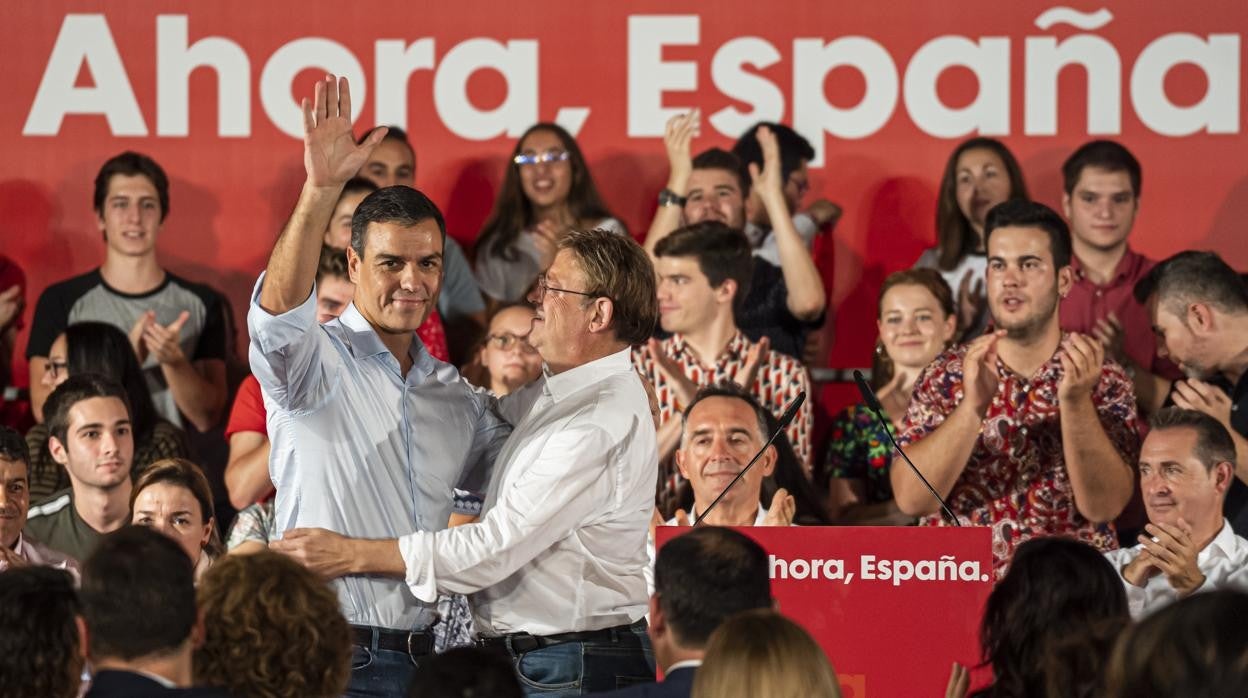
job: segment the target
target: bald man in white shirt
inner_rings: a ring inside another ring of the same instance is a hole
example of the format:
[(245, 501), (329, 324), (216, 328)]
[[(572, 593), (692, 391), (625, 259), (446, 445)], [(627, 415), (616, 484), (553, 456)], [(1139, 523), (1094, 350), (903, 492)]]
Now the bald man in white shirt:
[(1199, 411), (1168, 407), (1158, 412), (1151, 421), (1151, 429), (1142, 446), (1139, 463), (1140, 483), (1149, 522), (1138, 546), (1107, 552), (1106, 556), (1123, 578), (1132, 615), (1137, 619), (1192, 593), (1229, 588), (1248, 592), (1248, 541), (1236, 535), (1222, 514), (1225, 496), (1234, 476), (1236, 447), (1225, 427), (1218, 420)]
[(630, 347), (650, 338), (657, 316), (655, 277), (648, 255), (630, 238), (598, 230), (568, 234), (532, 297), (537, 309), (530, 340), (544, 358), (544, 375), (536, 383), (502, 400), (501, 411), (515, 429), (497, 459), (480, 522), (438, 532), (417, 531), (396, 540), (354, 540), (323, 530), (297, 531), (286, 551), (326, 576), (377, 574), (403, 578), (416, 598), (433, 600), (439, 592), (470, 594), (481, 645), (511, 656), (529, 694), (605, 691), (654, 676), (654, 660), (645, 631), (647, 538), (657, 478), (656, 433), (646, 392), (631, 363)]

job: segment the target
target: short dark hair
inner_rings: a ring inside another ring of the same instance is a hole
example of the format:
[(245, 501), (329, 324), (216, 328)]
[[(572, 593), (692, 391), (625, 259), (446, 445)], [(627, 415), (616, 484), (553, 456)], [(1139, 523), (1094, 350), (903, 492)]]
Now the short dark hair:
[(126, 151), (107, 160), (97, 174), (94, 185), (93, 207), (97, 214), (103, 217), (103, 209), (112, 177), (116, 175), (129, 176), (141, 175), (149, 179), (157, 191), (162, 222), (169, 212), (168, 178), (160, 165), (147, 155), (131, 151)]
[(444, 218), (436, 204), (423, 193), (413, 188), (402, 185), (396, 185), (376, 190), (365, 198), (357, 208), (352, 218), (351, 247), (359, 257), (363, 258), (369, 225), (373, 223), (395, 223), (402, 226), (409, 227), (430, 219), (436, 222), (444, 246), (446, 235), (446, 226)]
[(409, 698), (471, 698), (477, 696), (495, 698), (521, 698), (523, 693), (510, 662), (501, 654), (470, 646), (454, 648), (421, 660), (414, 672), (407, 694)]
[(813, 160), (815, 156), (814, 148), (807, 139), (788, 126), (774, 122), (758, 122), (748, 129), (735, 143), (732, 150), (745, 168), (752, 163), (761, 168), (764, 164), (762, 150), (756, 135), (760, 127), (767, 126), (776, 137), (780, 153), (782, 176), (782, 181), (787, 181), (791, 174), (800, 169), (802, 162)]
[(372, 181), (363, 177), (356, 176), (348, 180), (344, 186), (339, 198), (340, 200), (347, 195), (357, 193), (364, 193), (368, 194), (377, 191), (379, 187)]
[(1206, 303), (1226, 312), (1240, 312), (1248, 310), (1248, 287), (1241, 276), (1226, 263), (1217, 253), (1210, 251), (1184, 251), (1167, 258), (1152, 268), (1148, 274), (1137, 282), (1133, 290), (1136, 300), (1144, 305), (1156, 293), (1159, 302), (1173, 306), (1196, 302)]
[(1065, 194), (1071, 195), (1085, 168), (1091, 167), (1111, 172), (1126, 172), (1130, 180), (1134, 197), (1139, 197), (1142, 190), (1142, 171), (1138, 161), (1127, 148), (1112, 140), (1095, 140), (1085, 144), (1076, 150), (1065, 162), (1062, 167)]
[(997, 228), (1010, 227), (1037, 228), (1044, 231), (1050, 239), (1050, 249), (1056, 270), (1071, 264), (1072, 244), (1069, 228), (1064, 220), (1052, 209), (1040, 203), (1019, 199), (1011, 199), (994, 206), (988, 213), (985, 221), (984, 242), (986, 250), (991, 235)]
[(22, 434), (7, 426), (0, 425), (0, 459), (26, 463), (29, 467), (30, 459), (29, 448)]
[(196, 618), (194, 575), (190, 558), (176, 542), (153, 529), (137, 526), (126, 526), (116, 531), (105, 535), (83, 565), (81, 594), (87, 623), (90, 653), (93, 658), (117, 658), (128, 661), (143, 657), (163, 655), (179, 649), (191, 634)]
[(727, 618), (741, 611), (772, 607), (768, 556), (761, 546), (746, 536), (729, 528), (708, 526), (697, 528), (668, 542), (658, 550), (655, 561), (654, 593), (680, 645), (691, 648), (703, 647), (714, 630)]
[(588, 293), (612, 299), (614, 318), (612, 323), (616, 338), (631, 345), (639, 344), (651, 338), (658, 316), (657, 288), (654, 269), (649, 255), (629, 236), (602, 229), (585, 231), (572, 230), (559, 241), (557, 249), (570, 251), (574, 256), (586, 279)]
[(122, 401), (126, 408), (127, 415), (131, 414), (130, 402), (124, 388), (117, 382), (107, 377), (93, 373), (72, 374), (51, 392), (44, 404), (45, 423), (50, 437), (55, 437), (64, 444), (69, 426), (69, 413), (73, 406), (82, 401), (94, 398), (116, 398)]
[(682, 421), (682, 444), (683, 446), (684, 433), (689, 416), (698, 403), (709, 398), (724, 397), (741, 400), (749, 406), (757, 418), (760, 438), (766, 440), (768, 433), (768, 412), (748, 389), (742, 387), (732, 381), (724, 381), (700, 388), (681, 415)]
[(656, 244), (654, 253), (656, 257), (691, 257), (696, 259), (700, 271), (706, 276), (711, 287), (718, 288), (728, 279), (733, 279), (737, 288), (734, 298), (734, 307), (739, 306), (749, 292), (754, 266), (752, 247), (742, 231), (733, 229), (718, 221), (705, 221), (677, 229)]
[(1203, 698), (1237, 698), (1248, 693), (1248, 624), (1242, 621), (1248, 614), (1248, 594), (1228, 589), (1190, 595), (1150, 615), (1125, 631), (1116, 646), (1106, 668), (1106, 691), (1102, 694), (1114, 698), (1135, 698), (1139, 696), (1199, 696)]
[(327, 245), (323, 245), (320, 254), (315, 280), (318, 284), (326, 277), (338, 277), (349, 280), (348, 262), (345, 250), (335, 248)]
[(1175, 407), (1167, 407), (1156, 412), (1150, 419), (1150, 433), (1163, 430), (1185, 428), (1193, 430), (1196, 434), (1196, 442), (1193, 455), (1205, 466), (1207, 471), (1211, 470), (1218, 464), (1224, 462), (1235, 464), (1237, 459), (1237, 450), (1232, 436), (1220, 421), (1200, 411)]
[(3, 696), (45, 696), (59, 698), (75, 698), (78, 694), (83, 663), (75, 617), (81, 614), (81, 607), (73, 586), (73, 579), (67, 571), (49, 567), (32, 566), (7, 569), (0, 574), (0, 677), (4, 677), (0, 692)]
[(744, 164), (734, 153), (718, 148), (710, 148), (694, 156), (692, 160), (692, 170), (721, 170), (731, 173), (737, 178), (739, 187), (743, 198), (748, 198), (751, 187), (751, 178)]

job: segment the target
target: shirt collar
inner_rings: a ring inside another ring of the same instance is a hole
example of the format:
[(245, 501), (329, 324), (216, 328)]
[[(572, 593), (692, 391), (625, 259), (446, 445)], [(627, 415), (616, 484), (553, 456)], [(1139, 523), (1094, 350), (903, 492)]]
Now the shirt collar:
[[(1137, 277), (1140, 265), (1146, 261), (1144, 257), (1136, 253), (1128, 246), (1123, 256), (1115, 267), (1110, 280), (1105, 286), (1110, 287), (1117, 286), (1130, 281)], [(1071, 255), (1071, 266), (1077, 279), (1082, 281), (1087, 279), (1084, 266), (1077, 256)]]
[(554, 375), (547, 374), (543, 390), (557, 402), (568, 396), (609, 376), (626, 371), (632, 371), (631, 346), (624, 349)]
[[(376, 331), (351, 302), (339, 317), (327, 324), (337, 323), (346, 329), (351, 335), (349, 346), (352, 353), (356, 358), (365, 358), (384, 354), (389, 355), (390, 351), (381, 340)], [(413, 331), (413, 341), (409, 349), (409, 356), (413, 361), (413, 369), (425, 375), (433, 371), (429, 355), (418, 335)]]
[(664, 675), (669, 675), (677, 670), (689, 668), (697, 668), (701, 666), (704, 660), (699, 659), (690, 659), (677, 662), (668, 667), (664, 671)]
[[(768, 512), (768, 511), (760, 502), (753, 526), (764, 526)], [(693, 513), (690, 514), (690, 524), (696, 524), (698, 518), (695, 506)]]
[[(705, 366), (712, 367), (718, 365), (721, 360), (741, 359), (747, 354), (752, 344), (748, 338), (738, 329), (718, 357), (692, 357)], [(669, 340), (670, 344), (670, 355), (674, 358), (678, 358), (687, 351), (692, 350), (684, 335), (680, 333), (673, 333)]]
[(1229, 558), (1233, 556), (1239, 545), (1239, 540), (1229, 522), (1224, 517), (1222, 526), (1219, 532), (1209, 544), (1198, 553), (1198, 566), (1203, 565), (1209, 557), (1216, 556)]

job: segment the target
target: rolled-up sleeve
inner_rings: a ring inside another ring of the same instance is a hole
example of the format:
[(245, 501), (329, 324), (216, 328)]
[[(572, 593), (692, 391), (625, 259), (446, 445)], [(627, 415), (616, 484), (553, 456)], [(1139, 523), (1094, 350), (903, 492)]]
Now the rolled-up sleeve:
[(497, 503), (476, 523), (432, 533), (421, 531), (399, 538), (399, 547), (406, 566), (406, 582), (415, 597), (430, 603), (440, 593), (473, 593), (502, 581), (580, 526), (586, 520), (611, 506), (611, 478), (606, 475), (615, 450), (604, 431), (589, 424), (581, 428), (566, 429), (549, 438), (534, 461), (516, 464), (525, 471), (498, 496)]
[(336, 354), (327, 347), (328, 337), (320, 330), (316, 321), (316, 287), (303, 303), (287, 312), (275, 315), (260, 307), (259, 299), (265, 277), (262, 273), (253, 290), (247, 320), (250, 339), (249, 358), (251, 369), (266, 394), (285, 410), (307, 409), (318, 405), (327, 392), (328, 363), (333, 361)]

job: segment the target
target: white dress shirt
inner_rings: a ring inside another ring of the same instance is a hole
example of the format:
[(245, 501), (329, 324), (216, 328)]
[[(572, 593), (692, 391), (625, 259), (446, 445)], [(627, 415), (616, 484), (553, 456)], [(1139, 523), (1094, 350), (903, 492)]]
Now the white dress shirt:
[[(1206, 578), (1204, 583), (1195, 593), (1221, 589), (1232, 589), (1248, 593), (1248, 540), (1235, 534), (1229, 523), (1224, 519), (1222, 528), (1212, 541), (1197, 554), (1197, 566)], [(1144, 587), (1138, 587), (1123, 579), (1132, 617), (1138, 619), (1144, 617), (1178, 599), (1177, 593), (1163, 574), (1158, 574), (1149, 578)], [(1141, 544), (1130, 548), (1111, 551), (1104, 554), (1121, 576), (1124, 568), (1139, 555), (1143, 548)]]
[[(13, 549), (17, 556), (33, 566), (49, 567), (64, 570), (70, 573), (76, 587), (80, 582), (80, 569), (78, 561), (72, 557), (51, 549), (31, 539), (25, 538), (24, 533), (20, 533)], [(8, 562), (0, 558), (0, 572), (8, 569)]]
[[(647, 540), (647, 550), (648, 562), (645, 573), (647, 591), (649, 596), (654, 593), (654, 567), (657, 553), (656, 548), (656, 541), (648, 535)], [(764, 526), (769, 509), (763, 507), (760, 502), (756, 517), (752, 526)], [(689, 514), (689, 522), (692, 527), (698, 520), (695, 507), (695, 511)], [(678, 525), (678, 520), (674, 517), (667, 521), (664, 525), (673, 526)]]
[[(255, 288), (248, 317), (251, 367), (262, 388), (271, 443), (270, 474), (276, 488), (275, 527), (278, 533), (297, 527), (321, 527), (355, 538), (395, 538), (410, 531), (445, 529), (452, 508), (454, 487), (478, 491), (511, 429), (491, 408), (492, 398), (467, 384), (453, 367), (430, 356), (417, 338), (409, 351), (414, 364), (404, 378), (398, 362), (352, 303), (339, 318), (320, 326), (316, 321), (315, 288), (304, 304), (274, 317), (258, 305), (263, 275)], [(333, 581), (349, 623), (404, 630), (425, 627), (436, 618), (434, 604), (420, 604), (401, 580), (370, 576), (346, 576)]]
[(433, 533), (421, 531), (399, 539), (407, 571), (406, 581), (417, 598), (431, 602), (441, 592), (470, 594), (478, 631), (488, 636), (525, 631), (538, 636), (599, 629), (635, 622), (646, 613), (646, 541), (658, 472), (656, 436), (646, 394), (627, 349), (553, 376), (549, 375), (502, 401), (503, 415), (516, 426), (497, 463), (479, 522)]

